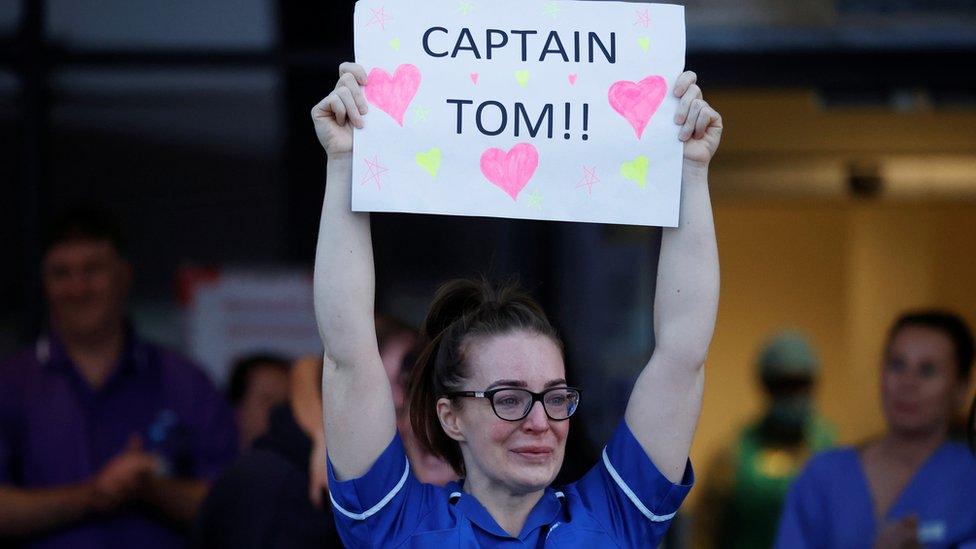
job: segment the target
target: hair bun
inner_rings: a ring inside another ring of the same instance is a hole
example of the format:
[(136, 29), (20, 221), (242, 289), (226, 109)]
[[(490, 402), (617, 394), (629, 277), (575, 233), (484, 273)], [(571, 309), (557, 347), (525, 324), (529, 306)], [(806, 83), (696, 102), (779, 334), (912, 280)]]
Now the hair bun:
[(471, 317), (486, 305), (496, 301), (496, 293), (489, 282), (483, 280), (461, 279), (453, 279), (440, 286), (437, 291), (421, 329), (421, 337), (428, 341), (434, 339), (459, 319), (465, 317)]

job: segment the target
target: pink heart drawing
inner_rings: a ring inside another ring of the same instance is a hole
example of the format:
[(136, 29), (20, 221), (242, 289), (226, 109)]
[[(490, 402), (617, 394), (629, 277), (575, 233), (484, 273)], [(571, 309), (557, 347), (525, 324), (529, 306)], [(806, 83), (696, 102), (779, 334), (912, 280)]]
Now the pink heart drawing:
[(368, 75), (367, 84), (364, 89), (367, 100), (391, 116), (399, 125), (403, 127), (403, 117), (418, 89), (421, 81), (421, 74), (418, 68), (411, 64), (401, 64), (396, 69), (392, 78), (384, 69), (377, 67), (372, 69)]
[(477, 85), (479, 74), (475, 72), (476, 73), (471, 73), (470, 76), (471, 81), (476, 85)]
[(571, 85), (575, 85), (578, 75), (574, 73), (575, 74), (569, 74), (568, 76), (568, 80), (570, 84)]
[(638, 139), (641, 138), (644, 130), (664, 99), (668, 87), (665, 79), (661, 76), (651, 75), (636, 83), (629, 81), (618, 81), (609, 88), (608, 97), (611, 107), (624, 117), (634, 129)]
[(490, 148), (484, 151), (480, 160), (481, 171), (490, 182), (505, 191), (513, 200), (517, 200), (518, 195), (532, 177), (538, 165), (539, 159), (538, 152), (533, 145), (526, 143), (521, 143), (514, 146), (507, 152), (497, 148)]

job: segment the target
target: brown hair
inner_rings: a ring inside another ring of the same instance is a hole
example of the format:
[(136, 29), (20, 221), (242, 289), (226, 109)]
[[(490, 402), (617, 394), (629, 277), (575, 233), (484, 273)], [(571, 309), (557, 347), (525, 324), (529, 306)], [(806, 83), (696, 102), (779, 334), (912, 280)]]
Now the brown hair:
[(551, 338), (562, 349), (562, 344), (556, 332), (539, 304), (515, 283), (497, 286), (483, 280), (455, 279), (445, 283), (438, 289), (420, 331), (422, 349), (412, 370), (409, 392), (411, 426), (422, 447), (447, 461), (459, 476), (464, 474), (464, 465), (459, 445), (443, 431), (436, 410), (437, 400), (446, 393), (457, 390), (467, 375), (464, 352), (465, 344), (469, 337), (499, 335), (524, 330)]

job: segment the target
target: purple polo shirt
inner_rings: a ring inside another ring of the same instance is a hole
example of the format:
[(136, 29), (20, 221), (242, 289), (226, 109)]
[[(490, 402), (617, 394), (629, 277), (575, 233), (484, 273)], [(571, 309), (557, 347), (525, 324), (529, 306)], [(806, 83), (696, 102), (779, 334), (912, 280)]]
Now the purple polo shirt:
[[(77, 483), (91, 478), (113, 457), (123, 450), (131, 434), (141, 435), (145, 449), (161, 456), (171, 476), (214, 479), (236, 455), (237, 437), (232, 412), (204, 373), (185, 358), (136, 337), (130, 330), (121, 360), (102, 388), (94, 392), (84, 380), (55, 336), (42, 337), (31, 347), (0, 365), (0, 483), (25, 488), (45, 488)], [(144, 510), (125, 508), (113, 514), (79, 523), (38, 538), (26, 546), (34, 548), (132, 548), (148, 549), (182, 547), (184, 542), (181, 534)]]

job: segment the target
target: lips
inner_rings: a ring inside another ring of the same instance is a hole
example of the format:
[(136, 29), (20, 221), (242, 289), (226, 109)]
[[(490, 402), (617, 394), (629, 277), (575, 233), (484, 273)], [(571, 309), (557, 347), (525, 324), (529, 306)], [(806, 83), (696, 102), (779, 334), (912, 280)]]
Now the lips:
[(522, 460), (533, 463), (543, 463), (549, 460), (555, 451), (552, 447), (544, 446), (523, 446), (509, 450), (517, 457)]
[(912, 414), (918, 411), (919, 406), (915, 403), (901, 402), (895, 402), (893, 405), (894, 410), (898, 413), (903, 414)]

